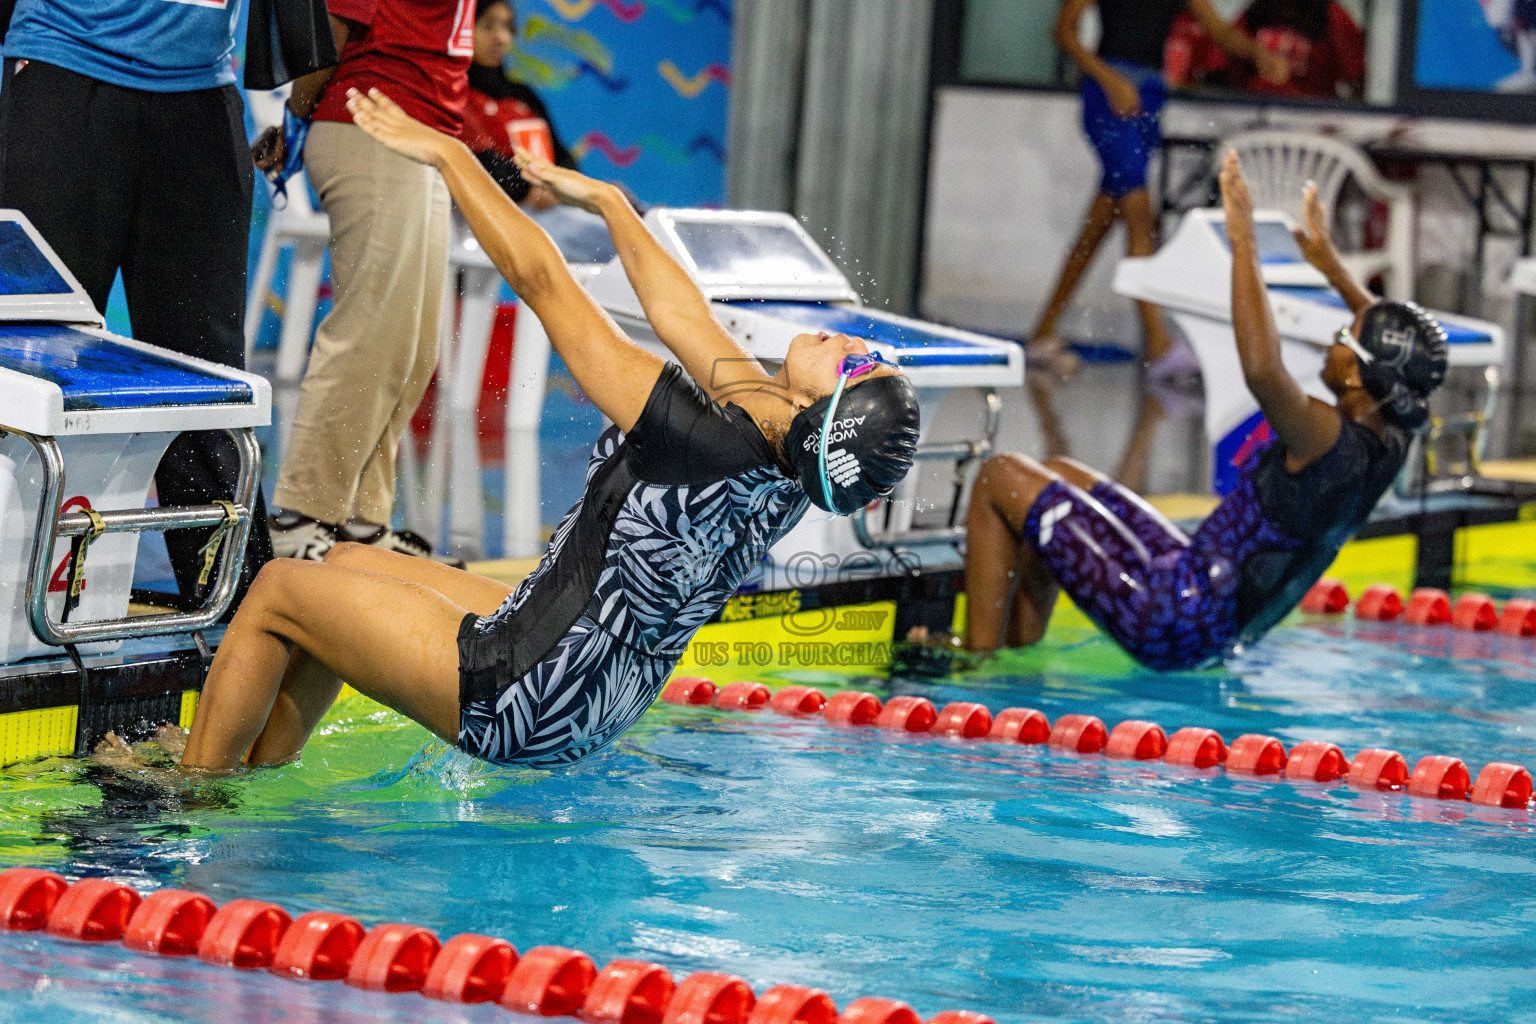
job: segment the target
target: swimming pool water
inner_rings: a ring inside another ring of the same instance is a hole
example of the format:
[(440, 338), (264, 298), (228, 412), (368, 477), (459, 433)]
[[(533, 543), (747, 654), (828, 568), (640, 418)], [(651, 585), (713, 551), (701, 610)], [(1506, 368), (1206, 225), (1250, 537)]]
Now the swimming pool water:
[[(426, 743), (421, 729), (355, 702), (326, 724), (301, 763), (171, 796), (144, 782), (69, 761), (35, 762), (0, 773), (0, 862), (198, 889), (221, 901), (239, 896), (428, 926), (444, 936), (470, 930), (505, 936), (521, 948), (550, 943), (664, 963), (678, 976), (703, 968), (741, 974), (758, 989), (785, 982), (824, 987), (840, 1003), (868, 993), (907, 999), (925, 1016), (947, 1007), (987, 1012), (1004, 1024), (1029, 1021), (1536, 1021), (1536, 824), (1522, 813), (1448, 806), (1404, 797), (1050, 754), (1042, 749), (900, 737), (767, 716), (658, 706), (612, 749), (562, 773), (491, 771)], [(1288, 627), (1223, 671), (1164, 677), (1134, 670), (1103, 639), (1059, 630), (1042, 650), (1007, 654), (972, 675), (940, 684), (897, 681), (881, 691), (1072, 712), (1243, 732), (1393, 747), (1407, 755), (1454, 753), (1476, 769), (1487, 760), (1536, 761), (1536, 646), (1518, 640), (1387, 627), (1352, 631), (1313, 625)], [(303, 984), (30, 935), (0, 934), (0, 1019), (36, 1022), (102, 1020), (506, 1020), (507, 1011)]]

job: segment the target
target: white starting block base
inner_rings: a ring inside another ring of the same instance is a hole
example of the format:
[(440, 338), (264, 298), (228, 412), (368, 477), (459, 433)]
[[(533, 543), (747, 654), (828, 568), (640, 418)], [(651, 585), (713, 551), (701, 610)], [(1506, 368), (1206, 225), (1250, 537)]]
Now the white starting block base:
[[(80, 286), (28, 222), (14, 211), (0, 211), (0, 666), (39, 656), (57, 656), (66, 644), (85, 654), (111, 651), (126, 637), (201, 630), (222, 615), (232, 596), (249, 525), (260, 456), (249, 430), (270, 420), (270, 387), (261, 377), (159, 349), (100, 329), (101, 319)], [(140, 531), (225, 525), (228, 539), (219, 553), (219, 580), (199, 610), (126, 619)], [(226, 505), (145, 510), (151, 481), (167, 447), (183, 430), (225, 430), (233, 434), (242, 464)], [(72, 538), (88, 536), (78, 604), (63, 622)]]
[[(31, 657), (58, 654), (58, 647), (42, 643), (34, 634), (24, 613), (29, 566), (43, 493), (43, 464), (32, 444), (14, 433), (0, 438), (0, 608), (12, 610), (0, 620), (0, 665)], [(69, 471), (62, 512), (82, 508), (142, 508), (146, 503), (152, 476), (176, 432), (136, 433), (68, 436), (55, 439)], [(127, 614), (139, 537), (129, 533), (109, 533), (91, 545), (80, 603), (71, 616), (81, 621), (120, 618)], [(49, 557), (48, 611), (53, 620), (61, 618), (65, 598), (69, 542), (61, 539)], [(83, 645), (82, 652), (102, 653), (117, 649), (120, 640)]]
[[(862, 307), (848, 281), (792, 216), (777, 213), (654, 209), (647, 214), (647, 225), (710, 298), (716, 317), (755, 358), (776, 369), (795, 336), (824, 330), (859, 337), (904, 369), (917, 390), (923, 416), (918, 458), (960, 462), (988, 455), (997, 423), (998, 401), (990, 389), (1023, 385), (1024, 355), (1018, 344)], [(831, 581), (908, 574), (901, 566), (956, 566), (963, 529), (913, 529), (917, 472), (913, 472), (888, 501), (865, 517), (832, 516), (813, 508), (773, 550), (759, 586), (765, 589), (814, 586)], [(532, 557), (541, 552), (538, 445), (551, 343), (537, 318), (525, 306), (517, 314), (507, 411), (505, 551), (508, 557)], [(670, 354), (651, 329), (617, 258), (606, 264), (571, 266), (578, 279), (633, 340), (670, 359)], [(971, 440), (939, 445), (926, 443), (926, 433), (943, 398), (955, 388), (977, 388), (987, 397), (981, 428)]]

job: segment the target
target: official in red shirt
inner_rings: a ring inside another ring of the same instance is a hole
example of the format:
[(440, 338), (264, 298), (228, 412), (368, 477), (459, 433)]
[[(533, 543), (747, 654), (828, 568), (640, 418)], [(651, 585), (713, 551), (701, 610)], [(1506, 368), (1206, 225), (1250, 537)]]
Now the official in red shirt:
[(460, 137), (513, 200), (539, 212), (557, 206), (557, 200), (543, 187), (530, 188), (511, 159), (514, 144), (558, 166), (578, 170), (575, 158), (559, 137), (545, 104), (528, 85), (508, 79), (502, 66), (517, 34), (516, 15), (511, 0), (479, 0), (475, 21), (473, 58), (468, 74), (469, 93)]
[[(430, 545), (417, 535), (391, 529), (398, 445), (436, 366), (439, 323), (447, 266), (451, 200), (438, 171), (395, 154), (353, 125), (345, 104), (348, 90), (378, 88), (417, 119), (449, 134), (459, 132), (468, 91), (467, 74), (474, 46), (474, 0), (329, 0), (331, 22), (340, 50), (340, 66), (297, 81), (288, 104), (294, 117), (311, 121), (303, 160), (329, 220), (334, 308), (318, 328), (273, 501), (282, 510), (270, 523), (277, 554), (319, 560), (340, 539), (430, 557)], [(258, 164), (269, 171), (287, 158), (283, 142), (266, 136), (257, 143)]]

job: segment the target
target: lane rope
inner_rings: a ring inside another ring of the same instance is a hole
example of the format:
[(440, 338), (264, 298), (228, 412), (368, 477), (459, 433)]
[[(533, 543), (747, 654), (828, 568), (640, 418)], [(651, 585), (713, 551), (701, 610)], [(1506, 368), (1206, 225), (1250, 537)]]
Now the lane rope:
[[(1427, 587), (1415, 588), (1406, 600), (1397, 588), (1385, 583), (1365, 587), (1353, 605), (1356, 620), (1377, 622), (1401, 622), (1414, 626), (1445, 626), (1468, 632), (1494, 632), (1513, 637), (1536, 637), (1536, 601), (1517, 598), (1508, 600), (1501, 609), (1489, 595), (1475, 592), (1463, 593), (1453, 602), (1446, 591)], [(1351, 606), (1351, 599), (1345, 584), (1338, 579), (1324, 578), (1313, 585), (1298, 606), (1305, 614), (1341, 617)]]
[(1363, 748), (1350, 759), (1338, 745), (1323, 741), (1304, 741), (1287, 750), (1278, 738), (1263, 734), (1244, 734), (1228, 744), (1215, 729), (1184, 727), (1169, 735), (1155, 722), (1132, 719), (1108, 728), (1100, 718), (1085, 714), (1064, 714), (1053, 724), (1037, 709), (1013, 707), (994, 713), (977, 702), (952, 702), (940, 708), (923, 696), (897, 696), (883, 703), (872, 692), (841, 691), (829, 696), (814, 688), (794, 685), (773, 692), (758, 682), (738, 681), (719, 687), (709, 678), (690, 676), (670, 679), (659, 699), (679, 706), (706, 706), (739, 711), (764, 710), (839, 726), (866, 727), (910, 734), (927, 734), (954, 739), (1046, 746), (1054, 752), (1142, 762), (1160, 761), (1181, 767), (1258, 776), (1278, 776), (1292, 782), (1327, 783), (1342, 779), (1349, 786), (1431, 800), (1468, 802), (1479, 806), (1532, 812), (1533, 776), (1524, 766), (1503, 762), (1488, 762), (1473, 779), (1464, 760), (1446, 755), (1426, 755), (1410, 770), (1401, 752), (1382, 748)]
[[(161, 889), (144, 896), (131, 886), (105, 878), (84, 878), (73, 883), (49, 870), (21, 867), (0, 871), (0, 928), (12, 931), (44, 931), (59, 938), (96, 943), (116, 942), (145, 955), (194, 956), (205, 963), (242, 970), (265, 970), (286, 978), (319, 982), (341, 981), (356, 988), (391, 993), (413, 993), (449, 1003), (495, 1002), (522, 1015), (575, 1016), (592, 1024), (925, 1024), (924, 1020), (904, 1001), (878, 997), (856, 998), (839, 1011), (827, 992), (805, 986), (775, 985), (758, 996), (743, 978), (721, 972), (696, 972), (678, 980), (661, 964), (618, 958), (600, 969), (586, 952), (558, 946), (536, 946), (522, 953), (504, 939), (466, 932), (442, 942), (431, 930), (400, 922), (366, 928), (350, 915), (314, 910), (294, 918), (279, 904), (239, 898), (219, 907), (205, 895), (180, 888)], [(948, 1010), (927, 1019), (927, 1024), (995, 1024), (991, 1017), (970, 1011)]]

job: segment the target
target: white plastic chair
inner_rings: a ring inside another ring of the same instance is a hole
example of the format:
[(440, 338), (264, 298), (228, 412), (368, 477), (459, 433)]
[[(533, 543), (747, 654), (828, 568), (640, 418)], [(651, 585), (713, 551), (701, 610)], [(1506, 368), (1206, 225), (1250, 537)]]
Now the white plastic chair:
[[(302, 377), (309, 348), (319, 296), (322, 268), (330, 234), (328, 217), (312, 205), (307, 179), (302, 172), (287, 181), (287, 206), (271, 210), (248, 299), (245, 326), (246, 359), (249, 364), (282, 249), (292, 248), (275, 374), (279, 382), (295, 382)], [(247, 103), (258, 129), (281, 124), (287, 89), (271, 92), (247, 92)]]
[(1283, 210), (1303, 222), (1303, 189), (1308, 180), (1316, 183), (1320, 199), (1330, 221), (1334, 216), (1343, 185), (1352, 177), (1365, 196), (1386, 203), (1389, 212), (1386, 236), (1382, 248), (1342, 253), (1344, 265), (1362, 282), (1382, 274), (1387, 297), (1402, 302), (1414, 297), (1414, 197), (1411, 189), (1386, 181), (1363, 151), (1339, 140), (1298, 131), (1264, 130), (1241, 133), (1224, 140), (1216, 155), (1217, 167), (1228, 146), (1237, 150), (1256, 208)]

